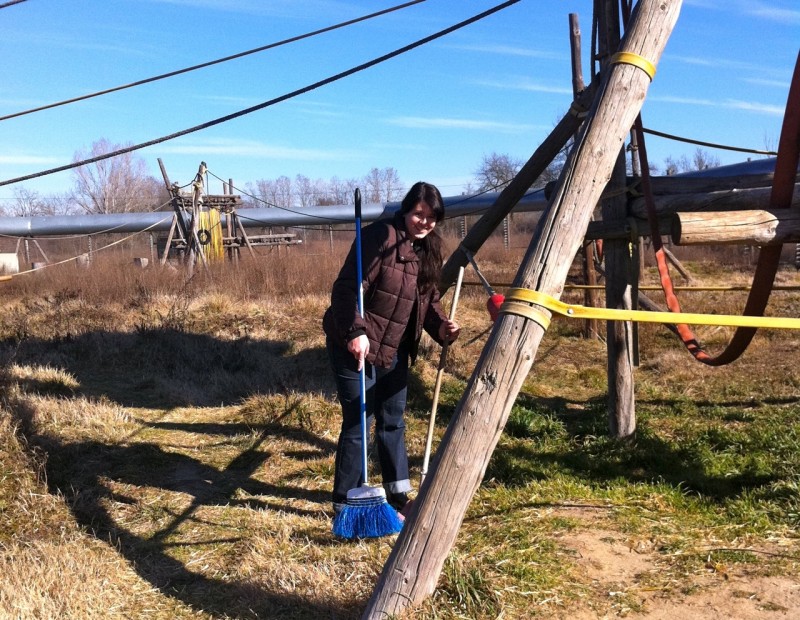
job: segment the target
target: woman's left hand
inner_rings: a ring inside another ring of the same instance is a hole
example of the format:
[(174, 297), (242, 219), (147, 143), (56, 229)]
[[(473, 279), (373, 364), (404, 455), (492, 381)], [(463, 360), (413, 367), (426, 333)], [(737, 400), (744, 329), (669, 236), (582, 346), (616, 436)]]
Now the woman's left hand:
[(447, 342), (452, 342), (457, 339), (460, 332), (460, 327), (457, 322), (448, 319), (442, 322), (439, 329), (439, 336), (442, 341)]

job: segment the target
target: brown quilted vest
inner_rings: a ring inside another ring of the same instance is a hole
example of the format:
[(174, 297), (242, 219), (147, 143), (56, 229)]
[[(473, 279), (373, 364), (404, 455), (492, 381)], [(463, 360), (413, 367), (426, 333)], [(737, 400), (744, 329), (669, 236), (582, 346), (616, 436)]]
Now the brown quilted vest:
[[(438, 335), (439, 326), (446, 318), (440, 306), (438, 290), (434, 287), (422, 294), (417, 290), (417, 280), (420, 264), (410, 238), (405, 230), (403, 216), (397, 214), (393, 219), (374, 222), (362, 230), (362, 268), (363, 272), (365, 317), (361, 318), (357, 313), (355, 248), (352, 247), (332, 288), (331, 303), (323, 319), (323, 327), (326, 334), (334, 343), (346, 348), (347, 341), (365, 332), (371, 342), (367, 361), (379, 367), (389, 367), (404, 336), (408, 337), (412, 363), (416, 356), (423, 327), (441, 345)], [(405, 331), (412, 324), (409, 336)]]

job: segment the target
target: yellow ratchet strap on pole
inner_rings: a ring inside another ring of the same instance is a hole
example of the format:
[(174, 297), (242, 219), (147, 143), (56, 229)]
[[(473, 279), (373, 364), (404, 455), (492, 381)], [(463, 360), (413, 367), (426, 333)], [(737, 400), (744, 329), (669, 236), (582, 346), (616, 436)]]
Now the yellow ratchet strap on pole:
[(506, 295), (504, 304), (500, 308), (500, 314), (516, 314), (534, 320), (546, 330), (551, 319), (541, 309), (545, 309), (562, 316), (573, 318), (656, 323), (704, 325), (781, 329), (800, 329), (800, 318), (789, 318), (754, 316), (722, 315), (676, 312), (659, 312), (589, 307), (565, 303), (541, 292), (520, 288), (511, 288)]
[(618, 52), (612, 56), (610, 60), (611, 64), (628, 64), (639, 68), (645, 72), (652, 82), (656, 72), (656, 67), (651, 61), (637, 54), (629, 52)]

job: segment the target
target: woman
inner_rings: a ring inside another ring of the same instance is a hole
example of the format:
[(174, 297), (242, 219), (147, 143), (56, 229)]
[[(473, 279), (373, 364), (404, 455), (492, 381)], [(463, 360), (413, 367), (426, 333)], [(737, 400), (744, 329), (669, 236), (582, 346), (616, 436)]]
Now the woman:
[(352, 247), (332, 288), (331, 304), (322, 320), (329, 354), (336, 379), (343, 417), (336, 455), (333, 495), (334, 510), (338, 512), (344, 505), (348, 490), (362, 485), (359, 372), (365, 363), (368, 427), (375, 421), (375, 442), (388, 502), (402, 514), (409, 504), (408, 492), (412, 489), (409, 478), (404, 419), (409, 366), (415, 362), (423, 328), (439, 343), (455, 340), (460, 330), (458, 324), (447, 317), (441, 308), (437, 286), (442, 264), (442, 241), (434, 227), (444, 219), (444, 204), (439, 190), (431, 184), (418, 182), (410, 189), (393, 219), (380, 220), (364, 228), (362, 234), (364, 318), (359, 315), (357, 306), (356, 251)]

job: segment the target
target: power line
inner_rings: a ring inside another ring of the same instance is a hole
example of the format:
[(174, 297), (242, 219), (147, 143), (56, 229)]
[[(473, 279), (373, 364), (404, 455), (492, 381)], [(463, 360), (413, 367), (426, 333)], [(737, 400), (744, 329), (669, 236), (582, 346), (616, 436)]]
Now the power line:
[(27, 1), (25, 0), (11, 0), (0, 4), (0, 9), (3, 9), (13, 5), (21, 3)]
[(643, 132), (653, 135), (673, 140), (714, 148), (754, 154), (769, 155), (777, 156), (777, 152), (771, 151), (751, 149), (740, 147), (728, 146), (707, 142), (686, 138), (647, 128), (643, 128)]
[(0, 187), (25, 181), (97, 162), (152, 146), (205, 129), (224, 123), (306, 93), (377, 65), (451, 33), (519, 2), (521, 0), (509, 0), (490, 9), (447, 28), (389, 53), (304, 87), (259, 104), (196, 126), (145, 142), (76, 162), (16, 178), (0, 181)]
[[(427, 0), (413, 0), (409, 2), (353, 19), (311, 32), (218, 59), (126, 84), (30, 109), (1, 116), (0, 121), (2, 121), (45, 110), (81, 101), (168, 78), (229, 61), (315, 36), (411, 6)], [(1, 9), (6, 5), (0, 5)], [(26, 0), (15, 0), (19, 2)]]

